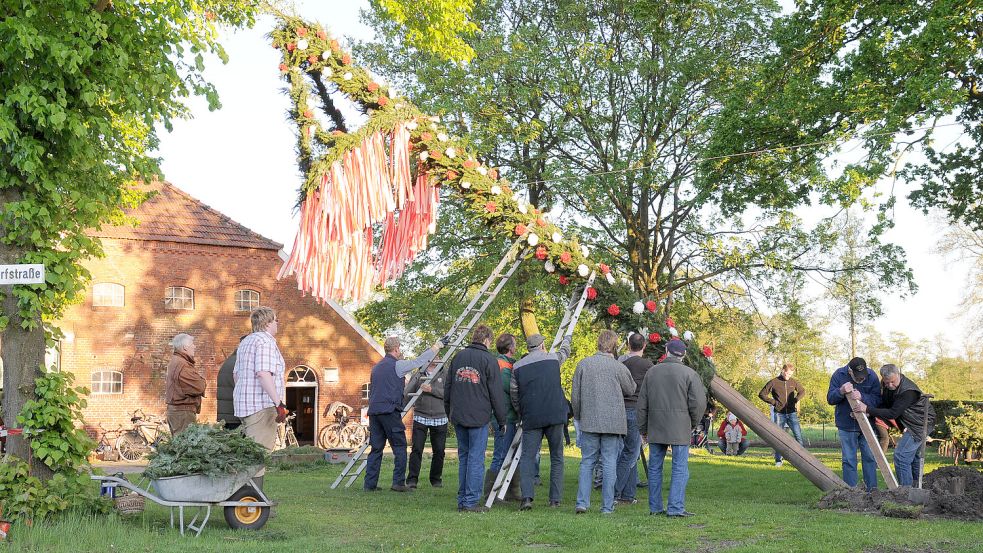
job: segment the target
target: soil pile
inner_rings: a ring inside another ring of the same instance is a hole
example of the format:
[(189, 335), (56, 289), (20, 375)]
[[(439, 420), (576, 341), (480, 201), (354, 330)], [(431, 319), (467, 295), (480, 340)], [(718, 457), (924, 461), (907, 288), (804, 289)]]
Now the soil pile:
[(924, 487), (929, 493), (923, 504), (916, 504), (909, 495), (909, 488), (900, 488), (896, 490), (876, 490), (870, 493), (858, 488), (832, 491), (819, 501), (820, 509), (842, 509), (852, 511), (878, 513), (886, 516), (906, 518), (916, 518), (924, 514), (969, 521), (983, 520), (983, 472), (972, 468), (959, 466), (951, 466), (938, 469), (924, 476)]

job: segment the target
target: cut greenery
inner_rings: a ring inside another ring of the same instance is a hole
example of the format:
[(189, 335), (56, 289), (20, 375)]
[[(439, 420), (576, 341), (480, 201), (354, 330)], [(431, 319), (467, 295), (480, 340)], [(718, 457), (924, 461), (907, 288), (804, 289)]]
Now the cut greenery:
[(247, 437), (238, 430), (229, 430), (217, 425), (202, 425), (194, 424), (159, 445), (156, 452), (150, 454), (150, 462), (144, 474), (147, 478), (153, 479), (194, 474), (203, 474), (209, 476), (218, 476), (240, 472), (252, 466), (265, 464), (267, 450), (251, 438)]

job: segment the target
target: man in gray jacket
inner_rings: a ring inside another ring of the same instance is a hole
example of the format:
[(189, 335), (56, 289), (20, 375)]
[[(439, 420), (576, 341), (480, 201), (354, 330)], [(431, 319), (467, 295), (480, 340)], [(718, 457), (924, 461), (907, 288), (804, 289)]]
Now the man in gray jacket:
[(604, 329), (597, 338), (598, 352), (578, 363), (573, 379), (571, 399), (575, 419), (579, 421), (579, 439), (582, 451), (576, 507), (575, 513), (584, 513), (589, 509), (593, 469), (599, 457), (602, 465), (602, 514), (613, 514), (617, 458), (622, 449), (627, 427), (626, 415), (623, 397), (634, 393), (636, 387), (628, 368), (615, 358), (619, 339), (616, 333)]
[[(409, 488), (416, 488), (421, 468), (423, 452), (426, 442), (428, 432), (433, 453), (429, 476), (431, 487), (442, 488), (442, 472), (445, 454), (445, 447), (448, 428), (448, 418), (445, 412), (443, 399), (445, 386), (443, 369), (435, 373), (435, 362), (431, 362), (427, 369), (419, 371), (411, 377), (404, 390), (404, 404), (409, 401), (409, 395), (422, 389), (422, 392), (414, 405), (412, 433), (412, 446), (409, 458), (409, 471), (406, 484)], [(430, 383), (422, 383), (432, 375), (434, 375)]]
[[(693, 428), (698, 425), (706, 407), (706, 389), (697, 373), (682, 363), (682, 358), (686, 352), (686, 344), (681, 340), (672, 338), (666, 346), (667, 354), (665, 360), (651, 368), (644, 377), (638, 399), (637, 410), (640, 431), (650, 445), (648, 484), (650, 515), (665, 513), (670, 517), (686, 517), (694, 514), (685, 510), (685, 491), (689, 476), (688, 469), (689, 446)], [(667, 507), (663, 507), (662, 496), (663, 466), (666, 452), (672, 446), (672, 472)]]

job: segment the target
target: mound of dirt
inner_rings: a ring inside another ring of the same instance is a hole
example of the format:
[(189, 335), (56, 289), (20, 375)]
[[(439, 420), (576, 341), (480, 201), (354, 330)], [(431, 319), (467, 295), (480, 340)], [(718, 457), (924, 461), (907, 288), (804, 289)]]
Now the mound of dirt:
[(910, 518), (916, 518), (924, 514), (969, 521), (983, 520), (983, 472), (969, 467), (950, 466), (938, 469), (924, 476), (924, 487), (928, 492), (928, 497), (921, 506), (910, 498), (908, 488), (900, 488), (896, 490), (876, 490), (869, 493), (859, 488), (831, 491), (818, 502), (821, 509), (840, 509), (852, 511), (877, 513), (887, 516)]

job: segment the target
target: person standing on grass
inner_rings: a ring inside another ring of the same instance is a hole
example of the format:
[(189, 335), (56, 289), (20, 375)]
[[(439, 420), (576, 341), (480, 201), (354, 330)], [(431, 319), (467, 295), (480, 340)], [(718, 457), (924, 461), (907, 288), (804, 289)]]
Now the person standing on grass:
[(472, 333), (471, 344), (456, 354), (446, 376), (444, 398), (445, 409), (454, 425), (458, 446), (459, 470), (458, 511), (473, 512), (485, 512), (486, 508), (478, 504), (481, 497), (485, 455), (488, 439), (488, 426), (493, 412), (500, 431), (504, 431), (507, 419), (507, 407), (497, 360), (488, 350), (493, 336), (492, 330), (484, 324), (477, 326)]
[(635, 384), (627, 367), (616, 359), (619, 338), (612, 330), (602, 330), (597, 339), (598, 352), (577, 364), (573, 379), (571, 398), (575, 420), (579, 420), (579, 430), (582, 453), (578, 483), (578, 491), (575, 512), (579, 514), (586, 513), (589, 507), (594, 467), (599, 459), (602, 466), (602, 496), (601, 514), (612, 514), (614, 509), (617, 458), (622, 449), (627, 428), (624, 397), (635, 392)]
[[(759, 398), (771, 406), (773, 421), (781, 428), (788, 427), (799, 444), (804, 445), (798, 414), (798, 406), (807, 393), (801, 383), (794, 378), (794, 366), (790, 363), (785, 363), (782, 367), (780, 374), (766, 383), (759, 393)], [(774, 455), (776, 467), (781, 467), (783, 463), (782, 455), (775, 449)]]
[(628, 368), (636, 387), (636, 391), (624, 397), (626, 415), (627, 431), (622, 449), (618, 457), (616, 473), (615, 496), (617, 502), (625, 504), (634, 504), (638, 501), (635, 498), (638, 480), (638, 472), (637, 468), (641, 445), (641, 440), (636, 413), (638, 394), (645, 375), (653, 365), (652, 361), (643, 355), (648, 338), (639, 333), (632, 333), (628, 339), (629, 353), (620, 360)]
[[(841, 445), (842, 467), (843, 480), (851, 487), (858, 485), (857, 458), (858, 449), (860, 454), (864, 481), (867, 491), (877, 490), (877, 466), (875, 458), (860, 429), (847, 397), (849, 395), (867, 405), (879, 405), (881, 400), (881, 389), (879, 381), (873, 370), (869, 369), (864, 358), (854, 357), (847, 365), (836, 370), (831, 376), (826, 402), (835, 406), (834, 417)], [(855, 416), (865, 416), (859, 413)]]
[[(237, 357), (237, 348), (232, 353), (222, 364), (218, 372), (216, 396), (217, 398), (216, 421), (224, 423), (224, 428), (233, 429), (240, 427), (241, 421), (235, 416), (234, 399), (235, 380), (233, 376), (234, 369)], [(245, 335), (240, 338), (240, 342), (246, 337)]]
[[(275, 444), (278, 424), (286, 420), (288, 412), (283, 401), (285, 363), (275, 340), (278, 329), (278, 319), (274, 310), (269, 307), (261, 306), (252, 311), (250, 317), (253, 332), (241, 340), (237, 349), (236, 362), (233, 371), (235, 386), (233, 393), (234, 415), (240, 419), (243, 432), (271, 452)], [(259, 471), (253, 481), (262, 489), (265, 469)]]
[(206, 382), (204, 378), (195, 367), (195, 354), (196, 348), (193, 337), (187, 334), (182, 333), (175, 336), (172, 341), (173, 354), (166, 370), (165, 393), (167, 408), (167, 419), (172, 435), (176, 435), (187, 427), (197, 422), (196, 417), (200, 411), (202, 398), (205, 392)]
[(868, 406), (862, 400), (858, 405), (855, 413), (858, 417), (865, 413), (886, 420), (894, 420), (903, 431), (903, 435), (895, 447), (894, 457), (895, 471), (899, 486), (912, 486), (918, 478), (921, 464), (920, 449), (927, 435), (934, 431), (935, 412), (928, 398), (924, 396), (916, 384), (901, 373), (897, 366), (887, 363), (880, 370), (884, 392), (879, 408)]
[(385, 356), (372, 368), (370, 378), (368, 414), (370, 422), (370, 433), (369, 440), (371, 448), (367, 461), (365, 481), (363, 487), (367, 491), (375, 491), (379, 480), (383, 451), (387, 440), (394, 455), (394, 467), (391, 490), (398, 492), (405, 492), (409, 490), (405, 483), (406, 461), (406, 444), (405, 428), (402, 419), (404, 380), (405, 375), (431, 362), (444, 343), (439, 340), (416, 359), (404, 361), (400, 340), (394, 336), (389, 336), (384, 343)]
[(516, 361), (516, 352), (517, 346), (516, 337), (508, 332), (499, 335), (496, 341), (497, 360), (500, 372), (503, 389), (508, 407), (507, 424), (504, 432), (498, 432), (498, 427), (495, 427), (493, 455), (489, 471), (485, 476), (483, 495), (487, 496), (503, 464), (509, 448), (515, 436), (517, 429), (517, 414), (513, 407), (510, 398), (510, 390), (513, 365)]
[(564, 448), (563, 431), (567, 421), (568, 404), (562, 387), (560, 369), (563, 362), (570, 356), (571, 335), (564, 336), (557, 353), (546, 353), (544, 336), (535, 333), (527, 338), (528, 354), (515, 363), (511, 376), (511, 402), (522, 424), (522, 452), (520, 460), (522, 504), (519, 509), (528, 510), (532, 508), (535, 491), (534, 480), (538, 466), (538, 455), (544, 435), (548, 443), (550, 452), (550, 474), (549, 507), (558, 507), (562, 499), (564, 464)]
[[(693, 428), (698, 425), (706, 410), (707, 404), (706, 389), (698, 374), (691, 368), (683, 364), (682, 359), (686, 352), (686, 345), (682, 340), (672, 339), (667, 343), (665, 359), (650, 369), (644, 378), (638, 400), (638, 417), (641, 433), (649, 443), (650, 451), (648, 477), (649, 507), (651, 516), (664, 513), (671, 517), (686, 517), (694, 515), (685, 509), (685, 493), (689, 476), (688, 465), (689, 449)], [(662, 501), (663, 467), (666, 453), (672, 447), (672, 466), (668, 502), (664, 507)]]
[[(431, 362), (426, 369), (418, 372), (411, 377), (404, 390), (404, 405), (409, 399), (409, 394), (421, 392), (414, 406), (412, 433), (412, 447), (409, 459), (409, 471), (406, 484), (411, 489), (417, 488), (422, 461), (423, 452), (429, 432), (432, 456), (429, 478), (432, 488), (442, 488), (442, 473), (444, 461), (448, 422), (443, 402), (445, 370), (435, 371), (435, 363)], [(427, 378), (431, 378), (430, 383), (423, 383)]]

